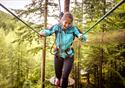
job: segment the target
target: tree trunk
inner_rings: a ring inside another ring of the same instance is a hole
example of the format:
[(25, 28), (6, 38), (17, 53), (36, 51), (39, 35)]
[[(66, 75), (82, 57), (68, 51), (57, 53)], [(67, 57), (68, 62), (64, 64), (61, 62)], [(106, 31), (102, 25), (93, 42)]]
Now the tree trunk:
[(69, 12), (70, 0), (64, 0), (64, 12)]
[(94, 65), (94, 84), (96, 88), (98, 88), (98, 66), (96, 65)]
[[(100, 52), (101, 56), (100, 54), (99, 67), (99, 88), (102, 88), (103, 81), (102, 80), (102, 68), (104, 56), (103, 53), (104, 55), (103, 44), (104, 40), (103, 42), (104, 35), (104, 31), (106, 28), (105, 29), (106, 25), (104, 23), (102, 26), (102, 39), (101, 40), (102, 44), (100, 50), (101, 54)], [(106, 0), (101, 1), (103, 2), (103, 8), (102, 6), (103, 14), (104, 16), (106, 12), (106, 10), (105, 5), (106, 7)]]
[[(44, 45), (42, 53), (42, 57), (41, 70), (41, 88), (45, 88), (45, 66), (46, 52), (46, 38), (44, 36)], [(48, 0), (45, 0), (45, 4), (44, 9), (45, 7), (44, 18), (45, 16), (44, 22), (45, 26), (44, 24), (45, 29), (47, 26), (47, 10)]]

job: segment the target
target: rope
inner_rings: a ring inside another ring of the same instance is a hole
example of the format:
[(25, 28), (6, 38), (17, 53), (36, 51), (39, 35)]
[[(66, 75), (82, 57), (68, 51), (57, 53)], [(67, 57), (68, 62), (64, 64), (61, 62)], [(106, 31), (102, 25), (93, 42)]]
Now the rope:
[(39, 35), (41, 35), (39, 33), (26, 23), (17, 16), (7, 8), (3, 5), (0, 3), (1, 8), (2, 7), (6, 10), (16, 18), (19, 20), (28, 27), (33, 31)]
[(118, 3), (110, 10), (103, 16), (98, 20), (97, 21), (97, 22), (86, 31), (82, 34), (85, 34), (91, 30), (99, 23), (109, 15), (117, 8), (125, 2), (125, 0), (122, 0)]
[[(91, 30), (99, 23), (109, 15), (117, 8), (125, 2), (125, 0), (122, 0), (117, 4), (103, 16), (98, 20), (97, 21), (97, 22), (86, 31), (82, 34), (85, 34), (87, 33)], [(40, 35), (40, 34), (26, 23), (13, 13), (3, 5), (0, 3), (0, 7), (1, 6), (10, 13), (16, 18), (19, 20), (32, 30), (39, 35)], [(60, 13), (61, 11), (61, 9), (60, 0), (59, 1)]]

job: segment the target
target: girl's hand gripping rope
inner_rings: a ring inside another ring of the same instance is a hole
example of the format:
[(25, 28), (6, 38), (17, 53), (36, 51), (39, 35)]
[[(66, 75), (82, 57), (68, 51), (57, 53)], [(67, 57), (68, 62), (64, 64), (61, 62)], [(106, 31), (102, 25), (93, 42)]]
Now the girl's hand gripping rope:
[(83, 34), (80, 34), (79, 39), (83, 42), (84, 42), (88, 41), (87, 36), (85, 33), (81, 33)]

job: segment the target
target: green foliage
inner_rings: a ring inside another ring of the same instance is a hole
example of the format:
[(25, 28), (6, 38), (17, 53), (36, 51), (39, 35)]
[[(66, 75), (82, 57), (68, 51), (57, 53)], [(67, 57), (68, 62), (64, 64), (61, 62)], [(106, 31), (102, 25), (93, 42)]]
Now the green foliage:
[[(86, 44), (84, 43), (81, 44), (82, 47), (80, 47), (80, 55), (79, 60), (81, 60), (76, 62), (76, 67), (78, 63), (79, 62), (80, 62), (80, 67), (82, 71), (84, 72), (88, 72), (90, 75), (90, 85), (91, 83), (93, 84), (98, 88), (99, 80), (101, 74), (102, 76), (103, 83), (102, 84), (104, 88), (124, 88), (125, 86), (125, 75), (123, 74), (125, 67), (125, 56), (122, 54), (125, 54), (125, 40), (124, 42), (125, 37), (123, 36), (124, 34), (125, 25), (124, 18), (125, 15), (124, 14), (125, 5), (123, 4), (112, 13), (105, 19), (97, 25), (96, 26), (94, 29), (89, 32), (88, 33), (88, 41)], [(76, 20), (76, 24), (81, 28), (84, 27), (86, 30), (90, 28), (100, 17), (104, 15), (104, 11), (107, 11), (111, 9), (114, 5), (120, 1), (121, 0), (114, 1), (100, 0), (93, 0), (91, 1), (83, 0), (83, 5), (84, 3), (85, 8), (83, 8), (83, 15), (82, 12), (81, 8), (76, 8), (79, 7), (80, 7), (82, 3), (75, 7), (73, 10), (75, 16), (80, 19), (85, 16), (86, 23), (84, 24), (87, 26), (84, 26), (80, 27), (78, 23), (83, 24)], [(100, 65), (101, 62), (99, 61), (102, 61), (102, 65), (101, 63), (102, 69), (102, 73), (99, 73), (101, 68)], [(76, 48), (76, 56), (78, 56), (78, 51)], [(77, 43), (75, 43), (75, 48), (77, 45)], [(82, 76), (84, 78), (85, 78), (83, 74)], [(104, 1), (107, 1), (105, 4)], [(74, 73), (77, 74), (77, 72)], [(80, 79), (83, 80), (85, 79)]]
[[(124, 31), (123, 31), (125, 27), (125, 12), (124, 14), (125, 5), (122, 5), (116, 10), (107, 18), (101, 23), (94, 28), (93, 30), (88, 33), (88, 38), (91, 40), (86, 43), (75, 42), (74, 47), (76, 52), (75, 59), (75, 67), (89, 73), (90, 75), (90, 83), (94, 85), (97, 88), (100, 75), (99, 70), (100, 72), (100, 60), (102, 60), (102, 79), (104, 83), (101, 84), (106, 88), (124, 88), (125, 86), (125, 46)], [(14, 19), (9, 15), (6, 14), (2, 12), (0, 12), (0, 21), (1, 19), (0, 28), (0, 82), (0, 88), (40, 88), (41, 84), (40, 78), (41, 50), (44, 45), (39, 43), (44, 41), (43, 40), (39, 41), (37, 34), (36, 34), (31, 30), (21, 23)], [(89, 28), (103, 15), (104, 15), (104, 8), (107, 12), (114, 4), (120, 0), (118, 0), (111, 2), (106, 2), (105, 6), (103, 1), (95, 0), (90, 1), (86, 0), (82, 0), (85, 2), (75, 4), (75, 6), (72, 10), (72, 12), (74, 16), (75, 25), (79, 27), (81, 31), (85, 30)], [(52, 88), (52, 87), (49, 82), (49, 80), (54, 74), (53, 68), (54, 64), (53, 63), (53, 59), (52, 55), (50, 55), (49, 51), (53, 43), (54, 37), (52, 36), (47, 39), (47, 50), (46, 71), (45, 82), (46, 88)], [(40, 7), (44, 5), (43, 3), (38, 0), (39, 1), (33, 1), (28, 7), (27, 5), (28, 9), (27, 11), (20, 10), (16, 12), (21, 16), (21, 14), (25, 14), (27, 15), (31, 13), (34, 13), (40, 9)], [(27, 23), (30, 25), (35, 29), (39, 31), (41, 26), (37, 25), (35, 25), (32, 23)], [(8, 37), (10, 32), (11, 33), (14, 32), (16, 36), (12, 35), (14, 36)], [(83, 74), (82, 76), (81, 74), (81, 81), (84, 80)], [(56, 4), (49, 3), (49, 5), (57, 6), (56, 5)], [(74, 74), (78, 74), (78, 70), (77, 68), (76, 73), (74, 70)], [(83, 19), (87, 22), (83, 25)], [(80, 63), (80, 67), (78, 67), (78, 62)], [(102, 32), (103, 28), (105, 32), (99, 33)], [(102, 37), (103, 33), (106, 35)], [(84, 9), (83, 7), (83, 3), (85, 7)], [(43, 9), (41, 9), (41, 12), (43, 12)], [(10, 40), (15, 40), (10, 42), (9, 43)], [(85, 19), (83, 18), (84, 16), (85, 14)], [(118, 29), (123, 29), (122, 31)], [(40, 12), (37, 14), (41, 14)], [(104, 25), (106, 25), (105, 27), (104, 29)], [(79, 53), (79, 49), (81, 49), (80, 51)], [(39, 5), (36, 4), (38, 3)], [(77, 60), (79, 59), (80, 61)]]
[[(12, 18), (10, 17), (12, 16), (7, 16), (8, 18), (5, 17), (4, 21), (1, 17), (1, 22), (4, 22), (2, 23), (0, 25), (1, 25), (0, 30), (0, 66), (0, 88), (36, 88), (40, 87), (41, 84), (40, 79), (40, 64), (41, 60), (39, 60), (41, 55), (42, 54), (38, 54), (38, 50), (39, 52), (41, 49), (41, 45), (40, 47), (38, 37), (35, 33), (28, 29), (23, 25), (19, 22), (14, 23), (15, 21), (9, 19), (9, 17)], [(13, 30), (7, 30), (7, 34), (6, 35), (6, 31), (3, 29), (6, 29), (6, 26), (5, 28), (2, 24), (4, 23), (8, 27), (6, 24), (10, 24), (9, 25), (14, 27)], [(51, 65), (52, 63), (52, 61), (50, 61), (51, 63), (49, 66), (48, 64), (48, 69)], [(50, 71), (53, 73), (55, 71), (51, 71), (51, 69), (50, 67), (49, 71)], [(4, 15), (2, 15), (3, 17), (4, 19)], [(2, 11), (1, 15), (3, 13)], [(49, 76), (48, 76), (46, 77), (51, 77)], [(36, 55), (38, 56), (33, 56)], [(48, 72), (47, 75), (49, 74)], [(51, 75), (52, 76), (53, 74), (51, 74)], [(48, 88), (50, 88), (49, 86)]]
[[(33, 17), (37, 15), (37, 19), (35, 19), (35, 20), (39, 19), (38, 20), (42, 18), (40, 17), (44, 17), (44, 5), (45, 5), (43, 1), (44, 0), (39, 0), (35, 1), (36, 0), (33, 1), (28, 5), (25, 6), (26, 10), (19, 9), (17, 10), (18, 9), (13, 9), (18, 15), (19, 17), (23, 16), (28, 17), (30, 20), (35, 18)], [(54, 12), (58, 11), (58, 13), (59, 13), (58, 9), (59, 11), (59, 7), (58, 2), (53, 1), (55, 0), (51, 0), (49, 1), (48, 2), (48, 15), (49, 17), (53, 16), (57, 17), (58, 16), (57, 13)], [(45, 21), (40, 22), (42, 23)], [(30, 17), (28, 16), (31, 15)]]
[(0, 28), (4, 28), (5, 33), (7, 34), (11, 31), (14, 30), (15, 26), (16, 27), (15, 23), (16, 25), (16, 22), (13, 17), (12, 18), (9, 14), (3, 13), (5, 12), (0, 11), (0, 19), (1, 23), (0, 24)]

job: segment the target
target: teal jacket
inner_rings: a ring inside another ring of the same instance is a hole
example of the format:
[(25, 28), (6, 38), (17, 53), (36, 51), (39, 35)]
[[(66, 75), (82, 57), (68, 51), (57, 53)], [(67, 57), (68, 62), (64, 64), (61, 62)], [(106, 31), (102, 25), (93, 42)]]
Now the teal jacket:
[(56, 35), (56, 47), (59, 49), (58, 52), (54, 52), (57, 53), (58, 53), (60, 57), (65, 58), (70, 55), (70, 56), (74, 55), (74, 53), (73, 49), (70, 49), (74, 40), (75, 37), (78, 37), (81, 41), (85, 42), (87, 39), (86, 35), (84, 35), (81, 33), (80, 32), (76, 26), (72, 26), (66, 29), (68, 30), (65, 31), (62, 29), (60, 24), (55, 24), (57, 25), (53, 25), (50, 29), (41, 30), (40, 33), (43, 32), (44, 34), (44, 36), (49, 36), (53, 34), (54, 32)]

